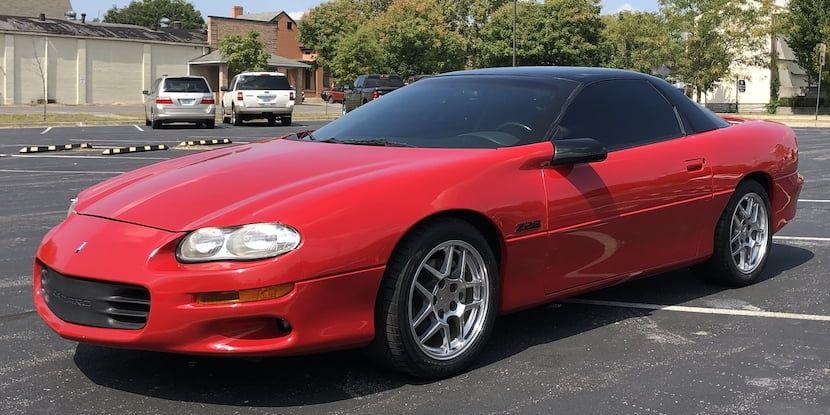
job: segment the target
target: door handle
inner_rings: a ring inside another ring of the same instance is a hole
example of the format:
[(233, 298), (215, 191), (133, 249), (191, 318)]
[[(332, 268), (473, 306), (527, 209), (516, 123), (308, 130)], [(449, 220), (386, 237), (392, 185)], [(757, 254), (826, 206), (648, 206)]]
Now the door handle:
[(694, 159), (690, 159), (685, 161), (686, 167), (688, 172), (702, 170), (705, 163), (705, 159), (703, 158), (696, 158)]

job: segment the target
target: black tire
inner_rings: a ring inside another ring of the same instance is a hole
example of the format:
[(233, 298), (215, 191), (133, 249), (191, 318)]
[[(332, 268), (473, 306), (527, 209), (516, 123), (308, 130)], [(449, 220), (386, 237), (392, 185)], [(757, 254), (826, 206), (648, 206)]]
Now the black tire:
[[(422, 379), (436, 379), (454, 375), (462, 371), (474, 362), (490, 335), (497, 313), (499, 290), (498, 266), (489, 244), (475, 227), (464, 221), (452, 219), (438, 219), (424, 224), (411, 231), (397, 247), (389, 261), (376, 303), (375, 324), (376, 333), (373, 342), (367, 349), (370, 358), (382, 365)], [(471, 245), (481, 255), (488, 273), (489, 297), (481, 331), (471, 344), (458, 355), (448, 360), (437, 360), (420, 349), (410, 328), (408, 313), (408, 294), (421, 263), (433, 248), (446, 241), (459, 240)]]
[(231, 118), (227, 115), (226, 114), (224, 107), (223, 106), (221, 110), (222, 112), (222, 122), (223, 124), (227, 124), (230, 123)]
[(236, 112), (235, 107), (232, 106), (231, 111), (231, 121), (232, 125), (237, 126), (241, 126), (242, 124), (242, 119), (240, 118)]
[(152, 129), (161, 129), (163, 126), (162, 122), (159, 120), (155, 119), (154, 115), (153, 118), (151, 121), (151, 125)]
[[(717, 223), (714, 238), (714, 249), (713, 254), (707, 262), (697, 265), (692, 268), (696, 275), (710, 282), (735, 287), (740, 287), (750, 285), (758, 281), (763, 271), (764, 266), (769, 257), (772, 246), (772, 221), (769, 197), (763, 186), (756, 181), (748, 180), (738, 186)], [(758, 265), (750, 272), (744, 272), (740, 270), (733, 259), (731, 241), (732, 220), (738, 205), (744, 197), (753, 193), (758, 195), (763, 202), (767, 216), (766, 249)]]
[[(290, 116), (284, 116), (280, 118), (281, 125), (286, 126), (290, 126), (292, 123), (292, 117)], [(272, 125), (274, 124), (269, 124)]]
[(268, 126), (275, 126), (276, 122), (276, 116), (270, 116), (268, 117), (267, 118), (267, 122)]
[(206, 121), (204, 124), (205, 128), (210, 129), (214, 129), (216, 124), (215, 120), (209, 120), (211, 121)]
[(145, 126), (151, 126), (151, 122), (147, 116), (146, 110), (145, 112)]

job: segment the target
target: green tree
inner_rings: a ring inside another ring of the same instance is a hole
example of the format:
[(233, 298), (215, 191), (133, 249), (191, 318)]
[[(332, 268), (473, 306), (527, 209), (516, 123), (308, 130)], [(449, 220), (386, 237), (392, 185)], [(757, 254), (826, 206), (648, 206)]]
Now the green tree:
[(333, 0), (321, 4), (313, 8), (309, 12), (299, 23), (299, 40), (304, 46), (317, 52), (317, 63), (327, 69), (331, 70), (332, 62), (337, 58), (338, 44), (347, 37), (355, 33), (359, 27), (368, 21), (369, 9), (361, 0)]
[(205, 23), (200, 12), (189, 2), (184, 0), (137, 0), (122, 8), (113, 6), (104, 16), (104, 22), (111, 23), (132, 24), (154, 29), (159, 29), (159, 21), (163, 18), (167, 18), (173, 21), (180, 21), (184, 29), (194, 29), (201, 28)]
[(338, 83), (351, 83), (359, 74), (374, 73), (387, 73), (392, 72), (385, 64), (386, 60), (385, 52), (379, 42), (374, 27), (364, 26), (355, 32), (345, 36), (337, 45), (337, 49), (343, 51), (336, 54), (331, 63), (332, 75)]
[(385, 12), (339, 42), (331, 67), (336, 79), (343, 81), (350, 81), (359, 74), (368, 73), (394, 73), (404, 76), (419, 74), (439, 73), (463, 68), (465, 63), (464, 39), (450, 27), (455, 12), (451, 0), (396, 0)]
[(462, 37), (465, 41), (467, 61), (467, 66), (474, 68), (484, 66), (482, 33), (485, 27), (490, 21), (495, 12), (509, 2), (513, 3), (509, 0), (457, 0), (455, 4), (456, 14), (454, 19), (457, 26), (455, 29)]
[(608, 52), (607, 66), (637, 71), (645, 73), (649, 73), (668, 63), (670, 38), (668, 29), (661, 15), (649, 12), (623, 11), (615, 14), (603, 16), (603, 20), (605, 24), (604, 35)]
[[(789, 12), (785, 19), (785, 32), (788, 44), (794, 53), (798, 64), (807, 71), (811, 79), (816, 80), (818, 76), (818, 56), (816, 48), (819, 43), (827, 44), (830, 51), (830, 0), (790, 0), (788, 8)], [(830, 56), (827, 55), (822, 77), (825, 85), (830, 86)], [(829, 88), (822, 87), (823, 92)]]
[(245, 71), (261, 71), (266, 69), (269, 55), (265, 50), (264, 46), (258, 39), (259, 33), (252, 31), (245, 36), (235, 35), (226, 35), (219, 43), (219, 50), (222, 57), (228, 64), (230, 76), (234, 76), (239, 73)]
[[(547, 0), (542, 4), (534, 1), (523, 1), (518, 4), (517, 17), (517, 65), (577, 65), (594, 66), (600, 64), (604, 59), (602, 45), (602, 33), (603, 24), (599, 14), (600, 8), (598, 0)], [(489, 66), (509, 66), (512, 62), (512, 38), (513, 4), (508, 2), (494, 13), (489, 23), (485, 25), (482, 31), (482, 64)]]
[(699, 101), (702, 94), (713, 89), (719, 81), (731, 78), (734, 66), (762, 66), (768, 64), (768, 52), (765, 46), (768, 39), (770, 21), (767, 8), (757, 7), (749, 0), (660, 0), (661, 10), (668, 24), (671, 35), (671, 54), (670, 65), (672, 77), (693, 87)]

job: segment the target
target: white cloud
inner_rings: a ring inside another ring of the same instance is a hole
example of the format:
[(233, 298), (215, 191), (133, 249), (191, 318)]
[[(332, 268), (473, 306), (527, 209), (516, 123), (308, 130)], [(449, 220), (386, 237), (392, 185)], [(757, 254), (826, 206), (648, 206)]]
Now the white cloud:
[(297, 21), (301, 20), (302, 16), (308, 11), (306, 10), (301, 10), (303, 11), (299, 11), (287, 12), (287, 13), (290, 17), (296, 21)]
[(618, 13), (624, 11), (636, 11), (636, 9), (629, 3), (624, 3), (618, 8), (614, 11), (614, 13)]

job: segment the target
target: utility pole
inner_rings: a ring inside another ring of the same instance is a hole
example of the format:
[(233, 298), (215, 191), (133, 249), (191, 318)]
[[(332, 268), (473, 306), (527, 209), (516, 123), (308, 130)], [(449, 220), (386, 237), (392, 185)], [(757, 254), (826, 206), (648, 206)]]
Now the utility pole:
[(818, 121), (818, 116), (821, 93), (822, 72), (826, 54), (827, 45), (821, 42), (818, 46), (818, 54), (819, 70), (818, 85), (816, 101), (815, 120)]
[(513, 20), (512, 43), (512, 66), (515, 67), (516, 65), (516, 39), (517, 17), (517, 0), (513, 0)]

